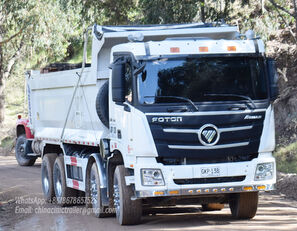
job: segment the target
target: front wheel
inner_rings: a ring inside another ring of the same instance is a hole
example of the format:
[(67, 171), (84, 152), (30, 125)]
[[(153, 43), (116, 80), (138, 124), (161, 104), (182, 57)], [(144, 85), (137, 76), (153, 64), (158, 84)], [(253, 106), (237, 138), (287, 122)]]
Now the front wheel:
[(257, 209), (258, 205), (258, 192), (244, 192), (246, 193), (242, 193), (234, 194), (230, 199), (229, 204), (232, 215), (234, 217), (238, 219), (249, 219), (253, 218), (256, 214)]
[(16, 141), (15, 150), (15, 156), (17, 161), (20, 166), (33, 166), (37, 158), (35, 157), (28, 157), (27, 154), (31, 148), (30, 149), (30, 145), (27, 139), (26, 138), (25, 134), (21, 134), (23, 135), (18, 136)]
[(114, 175), (114, 204), (116, 212), (116, 217), (118, 221), (121, 225), (131, 225), (140, 223), (142, 214), (142, 204), (141, 200), (131, 200), (131, 197), (134, 195), (133, 190), (131, 185), (129, 186), (126, 185), (125, 178), (128, 174), (126, 169), (125, 169), (123, 165), (121, 165), (116, 167)]

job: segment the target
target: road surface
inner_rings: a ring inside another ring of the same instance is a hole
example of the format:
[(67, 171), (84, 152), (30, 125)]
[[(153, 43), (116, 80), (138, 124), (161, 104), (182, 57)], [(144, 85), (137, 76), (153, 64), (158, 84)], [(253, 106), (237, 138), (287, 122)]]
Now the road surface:
[(5, 157), (0, 155), (0, 231), (5, 230), (85, 230), (102, 230), (106, 231), (135, 230), (168, 230), (172, 231), (187, 230), (283, 230), (297, 230), (297, 202), (285, 199), (281, 195), (261, 194), (259, 207), (256, 217), (250, 221), (242, 220), (235, 220), (231, 217), (229, 208), (227, 206), (222, 211), (206, 212), (201, 212), (198, 206), (190, 206), (177, 209), (175, 208), (166, 209), (154, 215), (151, 214), (143, 216), (142, 224), (135, 226), (119, 226), (114, 217), (99, 219), (87, 214), (84, 206), (79, 206), (67, 207), (68, 210), (63, 210), (56, 205), (48, 204), (44, 204), (41, 186), (40, 175), (40, 168), (41, 164), (40, 159), (33, 167), (19, 167), (12, 156)]

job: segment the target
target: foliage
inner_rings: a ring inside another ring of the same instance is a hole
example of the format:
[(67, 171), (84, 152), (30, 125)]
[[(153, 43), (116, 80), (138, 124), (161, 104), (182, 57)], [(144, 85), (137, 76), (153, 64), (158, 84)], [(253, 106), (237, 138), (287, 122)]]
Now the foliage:
[(103, 1), (93, 0), (60, 0), (61, 3), (65, 10), (67, 5), (75, 6), (79, 9), (79, 13), (81, 17), (80, 25), (85, 28), (90, 25), (95, 23), (99, 24), (110, 25), (129, 24), (129, 13), (134, 11), (136, 4), (136, 0), (120, 0), (122, 1), (114, 0), (107, 0)]
[(165, 0), (139, 0), (139, 6), (141, 9), (144, 16), (142, 20), (146, 24), (157, 24), (164, 23), (162, 24), (171, 23), (180, 23), (191, 22), (196, 15), (198, 10), (198, 0), (173, 0), (169, 1)]
[[(62, 11), (58, 2), (49, 0), (36, 1), (34, 0), (17, 0), (13, 1), (7, 0), (1, 0), (0, 9), (0, 97), (0, 113), (3, 112), (3, 108), (4, 80), (7, 79), (16, 68), (21, 66), (26, 68), (43, 65), (49, 62), (54, 62), (64, 57), (66, 53), (69, 44), (68, 39), (77, 33), (77, 29), (74, 22), (76, 19), (73, 14), (66, 14)], [(0, 116), (0, 124), (4, 117)]]
[[(1, 114), (3, 106), (5, 84), (4, 79), (10, 78), (6, 92), (8, 96), (6, 108), (9, 116), (15, 117), (15, 114), (24, 111), (23, 106), (24, 93), (18, 94), (24, 87), (23, 72), (27, 69), (38, 68), (46, 64), (62, 60), (74, 63), (80, 62), (82, 55), (82, 33), (89, 26), (95, 23), (102, 25), (143, 24), (206, 22), (212, 22), (223, 19), (229, 24), (237, 25), (242, 33), (251, 28), (266, 41), (276, 39), (280, 40), (280, 31), (289, 31), (289, 37), (276, 44), (285, 43), (291, 49), (297, 40), (297, 21), (296, 0), (214, 0), (101, 0), (0, 0), (0, 124), (3, 119)], [(286, 171), (297, 171), (296, 162), (297, 148), (296, 143), (279, 149), (275, 153), (279, 170)], [(277, 61), (284, 59), (283, 63), (287, 62), (288, 67), (296, 67), (296, 62), (285, 61), (290, 55), (280, 54)], [(91, 49), (88, 45), (88, 55)], [(276, 54), (280, 50), (274, 50)], [(293, 79), (293, 75), (287, 79)], [(297, 81), (288, 81), (292, 83)]]
[(277, 165), (277, 169), (282, 172), (289, 173), (297, 173), (297, 142), (290, 144), (283, 147), (279, 147), (274, 153), (274, 155), (276, 159)]

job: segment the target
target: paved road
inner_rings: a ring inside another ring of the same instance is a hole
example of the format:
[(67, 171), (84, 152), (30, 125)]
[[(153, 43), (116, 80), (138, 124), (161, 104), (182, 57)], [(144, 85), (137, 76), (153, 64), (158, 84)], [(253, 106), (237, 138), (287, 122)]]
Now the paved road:
[(108, 231), (118, 230), (168, 230), (172, 231), (185, 230), (290, 230), (297, 230), (297, 202), (288, 200), (278, 195), (264, 194), (260, 196), (260, 203), (257, 215), (254, 219), (249, 221), (232, 219), (230, 213), (229, 208), (225, 207), (222, 211), (210, 212), (201, 212), (197, 206), (190, 206), (178, 209), (175, 208), (163, 210), (155, 215), (149, 215), (143, 216), (143, 221), (141, 225), (135, 226), (119, 226), (114, 217), (108, 218), (98, 219), (90, 215), (80, 213), (85, 211), (83, 206), (67, 207), (68, 211), (63, 211), (58, 206), (49, 204), (41, 204), (43, 201), (40, 178), (40, 160), (32, 167), (19, 167), (13, 157), (0, 157), (0, 231), (5, 230), (100, 230)]

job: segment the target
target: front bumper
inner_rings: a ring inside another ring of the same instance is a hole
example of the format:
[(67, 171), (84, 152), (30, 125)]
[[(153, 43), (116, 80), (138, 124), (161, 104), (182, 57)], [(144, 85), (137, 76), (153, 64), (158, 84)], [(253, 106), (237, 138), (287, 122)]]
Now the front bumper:
[[(138, 158), (136, 167), (134, 170), (135, 176), (134, 180), (135, 188), (135, 194), (136, 198), (159, 197), (167, 197), (172, 196), (176, 197), (181, 196), (197, 196), (214, 195), (230, 193), (250, 192), (257, 191), (270, 191), (275, 189), (276, 175), (275, 160), (271, 153), (263, 153), (251, 161), (243, 162), (209, 164), (187, 165), (165, 165), (156, 162), (154, 158)], [(176, 184), (174, 180), (181, 179), (185, 179), (200, 178), (200, 168), (212, 167), (217, 166), (224, 170), (222, 175), (219, 177), (228, 177), (245, 176), (245, 180), (238, 182), (231, 182), (199, 184)], [(141, 182), (141, 177), (140, 173), (142, 168), (153, 168), (160, 169), (163, 173), (165, 184), (164, 186), (143, 186)], [(262, 163), (267, 163), (272, 161), (274, 164), (274, 170), (272, 179), (260, 181), (255, 181), (255, 173), (257, 164)]]
[(225, 187), (213, 187), (203, 188), (199, 187), (188, 189), (181, 189), (159, 190), (148, 190), (136, 191), (136, 197), (139, 198), (155, 197), (170, 196), (193, 196), (221, 194), (229, 193), (233, 193), (263, 191), (270, 191), (275, 189), (275, 184), (259, 184), (257, 185), (237, 186), (231, 187), (233, 186)]

